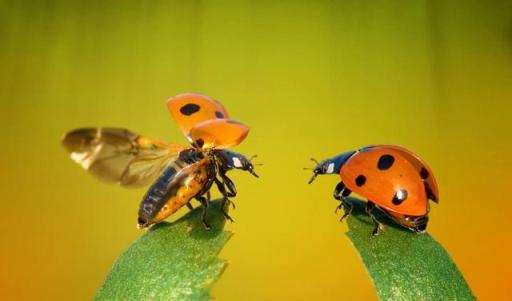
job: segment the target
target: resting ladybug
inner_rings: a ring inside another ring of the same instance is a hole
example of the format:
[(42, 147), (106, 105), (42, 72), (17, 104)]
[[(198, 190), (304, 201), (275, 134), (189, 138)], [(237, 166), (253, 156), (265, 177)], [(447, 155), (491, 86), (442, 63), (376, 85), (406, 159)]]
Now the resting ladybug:
[(439, 197), (438, 186), (431, 170), (422, 159), (408, 149), (393, 145), (377, 145), (363, 148), (357, 151), (347, 152), (330, 159), (325, 160), (320, 163), (312, 159), (317, 165), (313, 170), (314, 174), (309, 181), (310, 185), (319, 174), (337, 174), (341, 175), (341, 181), (334, 190), (334, 198), (341, 202), (335, 212), (344, 207), (344, 213), (340, 220), (341, 221), (350, 214), (353, 206), (346, 199), (353, 191), (368, 200), (366, 204), (366, 211), (376, 225), (371, 236), (377, 236), (381, 227), (372, 210), (376, 207), (392, 219), (404, 227), (418, 233), (424, 232), (427, 228), (429, 207), (428, 199), (438, 203)]

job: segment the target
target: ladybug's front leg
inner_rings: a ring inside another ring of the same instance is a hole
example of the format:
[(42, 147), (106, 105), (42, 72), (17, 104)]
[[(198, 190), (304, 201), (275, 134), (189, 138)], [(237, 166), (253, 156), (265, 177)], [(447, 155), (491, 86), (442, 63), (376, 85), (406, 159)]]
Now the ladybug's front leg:
[(214, 180), (219, 190), (223, 196), (223, 198), (221, 206), (223, 214), (227, 220), (228, 219), (230, 222), (234, 222), (234, 221), (229, 215), (227, 212), (227, 209), (232, 202), (231, 201), (228, 197), (229, 195), (229, 193), (227, 192), (223, 182), (222, 182), (216, 178)]
[(351, 190), (345, 187), (344, 183), (343, 182), (339, 182), (335, 189), (333, 193), (333, 197), (341, 202), (340, 203), (337, 207), (336, 206), (335, 213), (337, 213), (339, 209), (344, 208), (344, 213), (342, 217), (340, 219), (340, 223), (345, 218), (351, 214), (353, 207), (354, 206), (345, 199), (351, 194)]
[[(226, 190), (226, 197), (234, 197), (237, 195), (237, 191), (235, 185), (231, 179), (224, 173), (226, 172), (221, 172), (219, 173), (223, 181), (224, 187), (225, 192)], [(229, 204), (233, 206), (233, 209), (237, 208), (236, 207), (234, 202), (230, 200), (229, 199)]]
[(227, 196), (230, 197), (234, 197), (237, 195), (237, 191), (235, 186), (233, 182), (225, 173), (221, 172), (220, 175), (225, 185), (229, 191), (228, 190)]

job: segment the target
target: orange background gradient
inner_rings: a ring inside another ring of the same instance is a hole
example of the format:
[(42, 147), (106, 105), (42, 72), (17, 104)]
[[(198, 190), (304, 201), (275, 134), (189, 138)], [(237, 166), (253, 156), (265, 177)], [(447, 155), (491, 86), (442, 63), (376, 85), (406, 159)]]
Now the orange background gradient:
[(239, 190), (233, 224), (227, 226), (235, 235), (220, 254), (230, 265), (212, 291), (217, 300), (377, 300), (376, 293), (362, 263), (346, 235), (346, 223), (340, 223), (333, 213), (336, 203), (331, 196), (337, 177), (321, 177), (312, 185), (307, 185), (310, 173), (301, 169), (312, 166), (309, 157), (321, 159), (371, 144), (399, 144), (411, 148), (431, 164), (440, 186), (441, 204), (432, 206), (429, 232), (447, 249), (480, 300), (510, 300), (512, 242), (510, 233), (512, 146), (512, 3), (508, 1), (109, 1), (38, 1), (0, 0), (0, 125), (3, 133), (0, 154), (1, 205), (0, 292), (1, 300), (90, 300), (118, 255), (142, 233), (135, 228), (138, 204), (145, 190), (128, 190), (99, 183), (70, 160), (58, 141), (66, 131), (83, 126), (122, 126), (166, 142), (187, 143), (166, 110), (165, 102), (170, 96), (189, 91), (202, 92), (220, 100), (233, 117), (251, 126), (249, 137), (236, 150), (248, 155), (258, 154), (260, 180), (241, 172), (231, 172)]

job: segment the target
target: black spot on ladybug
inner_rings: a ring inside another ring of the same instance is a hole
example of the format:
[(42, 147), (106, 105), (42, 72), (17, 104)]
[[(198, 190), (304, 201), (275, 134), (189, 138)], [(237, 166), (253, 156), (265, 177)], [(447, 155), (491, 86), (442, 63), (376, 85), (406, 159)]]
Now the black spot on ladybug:
[(199, 140), (198, 138), (195, 142), (195, 145), (200, 148), (204, 145), (204, 140), (200, 138)]
[(425, 191), (428, 199), (429, 199), (435, 202), (438, 202), (438, 200), (434, 194), (433, 193), (428, 183), (426, 182), (424, 182)]
[(366, 182), (366, 177), (363, 175), (359, 175), (355, 180), (356, 185), (360, 187), (364, 185)]
[(225, 118), (224, 114), (222, 112), (216, 111), (215, 114), (216, 117), (220, 119)]
[(395, 205), (399, 205), (404, 201), (406, 200), (408, 196), (408, 192), (404, 189), (399, 189), (401, 190), (398, 190), (392, 200), (392, 203)]
[(420, 175), (422, 179), (425, 179), (429, 177), (429, 173), (426, 168), (422, 168), (420, 172)]
[(189, 116), (199, 111), (200, 110), (200, 106), (196, 104), (190, 103), (188, 103), (180, 108), (180, 112), (184, 115)]
[(387, 155), (382, 155), (379, 159), (377, 166), (379, 170), (386, 170), (390, 168), (393, 164), (395, 160), (395, 158), (391, 155), (385, 154)]

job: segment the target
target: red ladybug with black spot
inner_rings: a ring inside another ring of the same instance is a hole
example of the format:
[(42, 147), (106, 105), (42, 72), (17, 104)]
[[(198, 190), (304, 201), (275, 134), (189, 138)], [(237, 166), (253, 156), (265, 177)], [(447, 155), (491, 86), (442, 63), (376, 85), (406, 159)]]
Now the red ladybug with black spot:
[(353, 206), (346, 198), (353, 192), (367, 199), (366, 212), (372, 219), (375, 225), (372, 236), (378, 235), (381, 225), (372, 211), (377, 208), (399, 224), (415, 232), (420, 233), (425, 231), (428, 223), (429, 199), (437, 203), (439, 199), (439, 193), (437, 183), (430, 168), (421, 158), (411, 151), (403, 147), (394, 145), (377, 145), (365, 147), (356, 151), (347, 152), (319, 163), (312, 159), (317, 165), (313, 170), (313, 175), (309, 182), (310, 184), (318, 175), (327, 174), (339, 174), (342, 180), (336, 187), (333, 194), (335, 199), (341, 202), (335, 211), (343, 207), (344, 213), (340, 220), (350, 215)]

